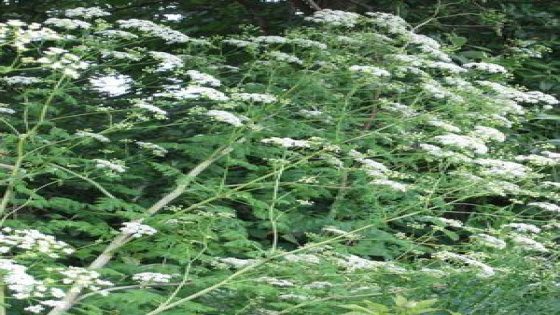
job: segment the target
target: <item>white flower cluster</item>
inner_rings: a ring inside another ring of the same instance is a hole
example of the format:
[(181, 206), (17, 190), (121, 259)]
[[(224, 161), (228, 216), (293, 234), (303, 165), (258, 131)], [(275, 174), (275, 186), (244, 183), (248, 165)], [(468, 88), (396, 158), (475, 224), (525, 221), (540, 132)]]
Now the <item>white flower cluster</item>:
[(406, 192), (408, 188), (408, 185), (391, 180), (387, 179), (376, 179), (370, 182), (372, 185), (385, 186), (397, 191), (404, 192)]
[(84, 138), (91, 138), (96, 140), (100, 142), (106, 143), (110, 142), (110, 139), (107, 137), (97, 133), (94, 133), (87, 131), (82, 130), (75, 133), (76, 136)]
[(560, 159), (556, 159), (539, 155), (533, 154), (529, 154), (531, 155), (520, 155), (515, 157), (515, 160), (523, 162), (524, 161), (529, 163), (532, 164), (540, 166), (552, 166), (559, 165), (560, 163)]
[(10, 115), (15, 113), (16, 111), (8, 107), (7, 108), (7, 104), (0, 103), (0, 114), (8, 114)]
[(560, 207), (559, 205), (546, 202), (532, 202), (528, 203), (528, 206), (531, 206), (539, 208), (547, 211), (560, 213)]
[(0, 78), (0, 80), (4, 82), (9, 85), (29, 85), (41, 82), (41, 79), (36, 77), (20, 76), (12, 76), (10, 77), (4, 77)]
[(5, 44), (14, 48), (18, 51), (25, 51), (29, 49), (27, 45), (34, 42), (39, 42), (53, 40), (53, 41), (60, 40), (64, 37), (52, 29), (42, 26), (41, 24), (35, 23), (28, 24), (18, 20), (9, 20), (4, 23), (0, 23), (0, 44)]
[(157, 233), (157, 230), (152, 227), (148, 225), (142, 224), (138, 222), (125, 222), (120, 229), (122, 233), (131, 235), (134, 238), (139, 238), (145, 236), (149, 236), (153, 235)]
[(336, 10), (324, 9), (325, 10), (316, 11), (312, 16), (304, 18), (307, 21), (334, 26), (353, 27), (359, 22), (362, 16), (358, 14), (350, 12)]
[(290, 42), (288, 38), (280, 36), (272, 36), (268, 35), (270, 36), (259, 36), (252, 39), (254, 42), (262, 44), (286, 44)]
[(436, 61), (438, 62), (430, 62), (425, 65), (429, 68), (436, 69), (448, 72), (453, 74), (457, 74), (465, 72), (467, 72), (467, 70), (453, 63), (441, 61)]
[(254, 43), (249, 41), (237, 39), (226, 39), (222, 41), (222, 43), (227, 44), (238, 47), (243, 48), (248, 47), (252, 48), (256, 48), (258, 46)]
[(75, 251), (66, 243), (62, 241), (57, 241), (53, 236), (44, 234), (36, 230), (30, 229), (16, 230), (6, 227), (0, 233), (0, 253), (3, 254), (7, 253), (15, 249), (24, 250), (26, 251), (25, 255), (27, 256), (46, 255), (52, 258), (59, 258), (61, 254), (70, 254)]
[(5, 259), (0, 259), (0, 269), (2, 271), (2, 276), (3, 284), (5, 284), (9, 290), (13, 292), (12, 296), (16, 299), (22, 300), (23, 299), (27, 299), (33, 297), (42, 297), (47, 289), (41, 281), (37, 280), (32, 276), (27, 273), (27, 267), (18, 264), (11, 260)]
[(218, 262), (237, 269), (243, 268), (254, 264), (258, 261), (254, 259), (241, 259), (233, 257), (225, 257), (227, 258), (222, 258), (218, 259)]
[(277, 99), (274, 95), (257, 93), (234, 93), (231, 95), (232, 99), (237, 100), (248, 102), (260, 103), (267, 104), (273, 103), (277, 101)]
[(507, 246), (506, 242), (500, 239), (490, 235), (481, 233), (472, 236), (470, 237), (479, 243), (486, 246), (499, 249), (503, 249)]
[(541, 232), (540, 228), (532, 224), (522, 223), (510, 223), (508, 224), (502, 225), (502, 227), (510, 228), (516, 230), (517, 232), (528, 233), (532, 233), (537, 234)]
[(293, 55), (278, 51), (273, 51), (269, 53), (269, 56), (273, 59), (277, 61), (290, 63), (297, 64), (303, 64), (303, 61), (297, 57)]
[(205, 73), (200, 72), (196, 70), (188, 70), (186, 73), (195, 84), (200, 85), (207, 85), (213, 87), (217, 87), (221, 86), (221, 81), (216, 78), (215, 77)]
[(520, 235), (516, 235), (511, 238), (512, 242), (524, 249), (528, 250), (532, 250), (540, 252), (547, 252), (549, 251), (543, 244), (528, 237)]
[(472, 130), (471, 135), (479, 138), (483, 140), (484, 141), (489, 141), (504, 142), (506, 138), (506, 136), (500, 131), (494, 128), (485, 126), (481, 126), (477, 125), (473, 131)]
[(489, 277), (495, 275), (495, 272), (493, 268), (468, 256), (458, 254), (446, 251), (442, 251), (435, 254), (434, 253), (434, 257), (441, 260), (449, 260), (457, 262), (465, 263), (465, 264), (479, 268), (481, 271), (480, 275), (484, 277)]
[(152, 104), (145, 100), (138, 100), (134, 102), (134, 107), (140, 108), (148, 111), (154, 114), (156, 118), (161, 119), (166, 119), (168, 114), (167, 111), (164, 110)]
[(469, 63), (463, 64), (463, 67), (467, 69), (473, 69), (490, 73), (494, 74), (499, 73), (500, 73), (504, 74), (508, 72), (505, 67), (504, 67), (500, 65), (491, 63), (480, 62), (478, 63)]
[(515, 89), (511, 87), (505, 86), (495, 82), (487, 81), (476, 81), (480, 85), (489, 88), (495, 92), (501, 97), (522, 103), (527, 103), (532, 104), (543, 103), (549, 105), (556, 105), (560, 103), (560, 101), (553, 96), (548, 94), (543, 93), (539, 91), (531, 91), (525, 92)]
[(151, 151), (153, 155), (161, 157), (165, 156), (168, 152), (166, 149), (156, 144), (148, 142), (137, 141), (135, 142), (140, 148), (145, 149)]
[(142, 272), (144, 273), (140, 273), (134, 274), (132, 278), (133, 280), (143, 284), (148, 283), (168, 283), (172, 280), (172, 275), (160, 273), (148, 272)]
[(372, 66), (353, 65), (348, 68), (352, 72), (370, 74), (377, 77), (389, 77), (392, 75), (386, 70), (378, 67)]
[(271, 138), (262, 139), (261, 142), (266, 144), (270, 144), (280, 146), (286, 148), (307, 148), (311, 147), (311, 143), (309, 141), (305, 140), (298, 140), (285, 137), (286, 138), (273, 137), (269, 137)]
[(126, 75), (118, 74), (110, 74), (112, 75), (100, 76), (94, 77), (89, 79), (90, 83), (97, 92), (105, 94), (111, 97), (119, 96), (130, 92), (131, 86), (133, 82), (132, 78)]
[(49, 25), (50, 25), (68, 30), (83, 29), (85, 30), (91, 28), (91, 24), (87, 22), (79, 20), (74, 19), (62, 18), (50, 18), (46, 20), (45, 19), (44, 24)]
[(312, 254), (289, 254), (282, 257), (288, 262), (297, 263), (315, 264), (319, 264), (321, 263), (321, 259), (317, 256)]
[(275, 286), (282, 287), (292, 287), (296, 285), (291, 281), (282, 279), (280, 279), (272, 277), (261, 277), (257, 279), (255, 281), (262, 282)]
[(158, 66), (155, 70), (157, 72), (161, 72), (174, 70), (183, 67), (184, 63), (179, 57), (169, 53), (156, 51), (149, 51), (149, 55), (160, 62)]
[(41, 57), (33, 62), (35, 62), (53, 70), (62, 72), (66, 76), (76, 79), (80, 77), (80, 72), (90, 67), (90, 63), (82, 61), (80, 61), (80, 57), (70, 53), (66, 50), (60, 48), (54, 47), (49, 47), (43, 52), (45, 56)]
[(392, 14), (381, 12), (367, 12), (366, 15), (370, 17), (370, 21), (377, 26), (383, 28), (390, 34), (403, 34), (408, 32), (407, 28), (408, 24), (405, 20), (398, 16)]
[(243, 126), (243, 121), (247, 119), (245, 117), (241, 117), (229, 112), (220, 110), (210, 110), (205, 114), (208, 116), (212, 118), (217, 121), (223, 122), (234, 126), (239, 127)]
[(97, 291), (104, 287), (113, 286), (113, 283), (109, 281), (100, 279), (100, 274), (95, 271), (80, 267), (70, 266), (64, 269), (60, 269), (59, 272), (64, 278), (62, 279), (62, 283), (68, 285), (78, 285), (83, 286), (93, 291)]
[(531, 173), (531, 169), (526, 166), (514, 162), (506, 161), (495, 159), (475, 159), (473, 162), (484, 167), (485, 168), (481, 171), (484, 175), (501, 177), (508, 178), (522, 178), (526, 177)]
[(428, 124), (432, 126), (440, 128), (448, 132), (452, 132), (457, 133), (461, 132), (461, 129), (447, 122), (437, 119), (433, 119), (428, 121)]
[(488, 148), (483, 141), (477, 138), (450, 133), (445, 135), (437, 136), (433, 138), (435, 141), (443, 145), (448, 146), (454, 147), (462, 149), (471, 150), (478, 154), (484, 154), (488, 152)]
[(91, 19), (97, 17), (102, 17), (111, 15), (109, 12), (105, 11), (98, 7), (87, 7), (89, 8), (81, 7), (78, 7), (74, 8), (65, 10), (64, 15), (67, 17), (71, 18), (80, 17), (86, 19)]
[(308, 48), (315, 48), (323, 50), (327, 49), (328, 47), (326, 44), (316, 41), (308, 39), (302, 38), (293, 38), (295, 39), (290, 39), (290, 43), (301, 47)]
[(175, 89), (174, 86), (164, 92), (154, 94), (154, 96), (162, 96), (171, 97), (177, 99), (185, 100), (208, 99), (214, 101), (228, 101), (230, 98), (223, 93), (217, 90), (212, 88), (199, 86), (195, 85), (190, 85), (185, 88)]
[(119, 173), (123, 173), (125, 172), (127, 168), (122, 161), (114, 160), (110, 161), (101, 159), (95, 159), (93, 160), (96, 164), (96, 168), (110, 170), (108, 171)]
[(128, 32), (120, 30), (102, 30), (95, 33), (96, 34), (102, 36), (104, 36), (110, 38), (117, 38), (130, 40), (131, 39), (137, 39), (138, 35)]
[(178, 31), (172, 29), (168, 27), (157, 24), (147, 20), (133, 19), (129, 19), (127, 20), (118, 20), (117, 22), (121, 28), (128, 29), (136, 29), (143, 32), (150, 34), (152, 36), (157, 37), (163, 39), (166, 43), (170, 44), (177, 43), (185, 43), (191, 40), (188, 36)]

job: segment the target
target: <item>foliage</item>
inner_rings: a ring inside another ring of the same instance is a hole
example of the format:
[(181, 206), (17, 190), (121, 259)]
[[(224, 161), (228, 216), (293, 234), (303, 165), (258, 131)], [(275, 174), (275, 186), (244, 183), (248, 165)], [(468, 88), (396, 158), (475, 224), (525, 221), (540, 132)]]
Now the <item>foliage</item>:
[[(0, 238), (7, 313), (90, 314), (343, 314), (347, 311), (417, 314), (448, 309), (466, 314), (552, 314), (558, 305), (551, 297), (558, 295), (558, 195), (557, 169), (560, 158), (553, 145), (527, 129), (533, 119), (551, 116), (558, 101), (551, 95), (508, 85), (511, 76), (502, 57), (485, 55), (484, 60), (456, 59), (458, 38), (448, 46), (418, 32), (399, 17), (384, 13), (361, 14), (328, 10), (319, 11), (279, 36), (262, 36), (256, 28), (246, 27), (239, 34), (206, 38), (193, 37), (150, 20), (124, 19), (97, 8), (56, 11), (40, 25), (10, 19), (0, 25), (2, 160), (0, 180), (5, 188), (0, 206), (3, 228)], [(521, 52), (511, 58), (527, 58)]]

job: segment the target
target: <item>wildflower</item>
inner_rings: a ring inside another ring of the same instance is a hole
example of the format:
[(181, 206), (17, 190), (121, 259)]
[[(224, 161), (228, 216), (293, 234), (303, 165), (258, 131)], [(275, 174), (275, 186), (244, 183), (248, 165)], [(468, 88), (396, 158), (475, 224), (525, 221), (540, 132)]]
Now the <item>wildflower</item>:
[(292, 282), (292, 281), (274, 278), (275, 277), (261, 277), (255, 280), (259, 282), (264, 282), (274, 286), (283, 287), (292, 287), (296, 285)]
[(100, 159), (95, 159), (92, 161), (96, 162), (96, 168), (105, 169), (118, 173), (123, 173), (126, 171), (126, 167), (124, 166), (122, 161), (119, 161), (115, 160), (111, 161)]
[(434, 137), (434, 140), (444, 145), (465, 149), (473, 150), (476, 154), (484, 154), (488, 152), (488, 147), (480, 140), (476, 138), (454, 134), (450, 133), (445, 135), (439, 136)]
[(122, 233), (131, 235), (134, 238), (139, 238), (143, 236), (149, 236), (153, 235), (157, 233), (157, 230), (147, 225), (136, 222), (126, 222), (122, 224), (123, 226), (119, 229)]
[(349, 70), (352, 72), (370, 74), (379, 77), (390, 77), (391, 75), (387, 70), (383, 69), (373, 66), (368, 66), (354, 65), (349, 67)]
[(228, 257), (226, 258), (220, 258), (219, 260), (220, 262), (235, 268), (242, 268), (255, 264), (257, 261), (253, 259), (240, 259), (232, 257)]
[(513, 162), (494, 159), (475, 159), (473, 162), (484, 167), (482, 171), (483, 174), (493, 176), (499, 176), (507, 178), (521, 178), (526, 177), (531, 173), (531, 169), (521, 164)]
[(142, 273), (138, 273), (133, 275), (132, 279), (140, 283), (168, 283), (172, 280), (172, 276), (168, 274), (149, 272), (144, 272)]
[(166, 155), (168, 151), (162, 147), (156, 144), (148, 142), (136, 141), (135, 143), (140, 147), (144, 149), (150, 150), (155, 156), (159, 156), (162, 157)]
[(151, 51), (150, 50), (149, 55), (160, 62), (158, 66), (155, 70), (157, 72), (161, 72), (174, 70), (183, 66), (184, 64), (180, 57), (173, 55), (165, 52)]
[(38, 304), (38, 305), (29, 306), (23, 309), (26, 311), (32, 313), (38, 314), (42, 312), (46, 308), (43, 306)]
[(90, 78), (89, 81), (95, 90), (101, 93), (106, 94), (111, 97), (119, 96), (125, 94), (129, 92), (131, 88), (130, 84), (133, 82), (132, 78), (128, 76), (119, 74), (112, 74), (114, 75), (101, 76)]
[(166, 96), (178, 99), (199, 99), (204, 98), (215, 101), (226, 101), (230, 99), (223, 93), (219, 91), (212, 88), (193, 85), (190, 85), (185, 88), (177, 89), (172, 89), (162, 93), (157, 93), (153, 96)]
[(70, 18), (80, 17), (85, 19), (89, 19), (97, 17), (102, 17), (111, 15), (109, 12), (105, 11), (98, 7), (91, 7), (87, 8), (81, 7), (75, 7), (77, 8), (69, 9), (65, 10), (64, 15)]
[(337, 26), (352, 27), (356, 25), (359, 21), (361, 17), (360, 15), (355, 13), (336, 10), (324, 9), (319, 11), (315, 11), (313, 15), (305, 18), (306, 21), (333, 26)]
[(79, 20), (71, 19), (63, 18), (65, 19), (55, 18), (50, 18), (46, 20), (45, 19), (44, 24), (49, 25), (51, 25), (69, 30), (82, 29), (89, 29), (91, 26), (91, 24), (87, 22)]
[(144, 100), (139, 100), (134, 102), (134, 107), (144, 109), (154, 114), (159, 117), (164, 118), (166, 118), (168, 113), (160, 108), (156, 106), (151, 104)]
[(504, 249), (506, 246), (506, 242), (498, 238), (486, 234), (480, 233), (482, 234), (477, 234), (470, 237), (475, 240), (481, 244), (487, 246), (499, 249)]
[(527, 250), (532, 250), (540, 252), (548, 252), (548, 249), (542, 244), (528, 237), (523, 236), (519, 235), (515, 235), (511, 239), (514, 243)]
[[(111, 286), (114, 284), (109, 281), (103, 280), (99, 278), (100, 274), (95, 271), (80, 267), (68, 266), (70, 267), (59, 269), (59, 273), (65, 277), (61, 280), (63, 284), (70, 285), (74, 284), (86, 287), (94, 291), (100, 290), (100, 286)], [(50, 303), (50, 301), (42, 301), (41, 304), (53, 307), (55, 307), (58, 301), (51, 301), (54, 303)]]
[(223, 122), (227, 123), (236, 127), (240, 127), (243, 126), (243, 121), (244, 119), (237, 116), (236, 115), (226, 111), (216, 110), (211, 110), (207, 112), (206, 111), (206, 115), (211, 117), (217, 121)]
[(428, 121), (428, 124), (432, 126), (437, 127), (449, 132), (453, 132), (456, 133), (461, 132), (461, 129), (447, 122), (435, 119), (431, 119), (433, 120)]
[(203, 73), (196, 70), (189, 70), (185, 73), (187, 73), (191, 79), (193, 83), (200, 85), (207, 85), (213, 87), (219, 87), (221, 84), (220, 80), (216, 79), (216, 78), (208, 74)]
[(531, 202), (527, 205), (535, 207), (548, 211), (552, 212), (556, 212), (560, 213), (560, 206), (555, 204), (544, 202)]
[(504, 227), (510, 228), (514, 229), (519, 232), (528, 232), (532, 233), (537, 234), (541, 232), (540, 228), (532, 224), (520, 223), (511, 223), (501, 226)]
[(129, 19), (127, 20), (118, 20), (117, 23), (121, 28), (128, 29), (136, 29), (143, 32), (150, 34), (151, 36), (158, 37), (164, 40), (167, 44), (180, 43), (185, 43), (191, 41), (191, 38), (184, 34), (162, 25), (159, 25), (150, 21), (137, 19)]
[(485, 141), (489, 141), (504, 142), (506, 138), (504, 134), (500, 131), (494, 128), (483, 126), (475, 126), (475, 130), (471, 133), (472, 135), (481, 139)]
[(269, 53), (269, 55), (273, 60), (290, 63), (299, 64), (303, 64), (303, 61), (297, 57), (296, 56), (281, 52), (277, 51), (273, 51)]
[(29, 85), (41, 82), (41, 79), (36, 77), (18, 76), (13, 76), (9, 77), (5, 77), (1, 78), (0, 79), (1, 80), (5, 82), (9, 85)]
[(262, 139), (261, 142), (267, 144), (272, 144), (287, 148), (309, 148), (311, 145), (309, 141), (303, 140), (297, 140), (289, 138), (288, 138), (271, 137), (271, 138)]
[(19, 300), (26, 299), (33, 297), (39, 287), (43, 286), (43, 283), (27, 273), (27, 267), (20, 265), (9, 259), (0, 259), (0, 270), (2, 270), (2, 279), (5, 286), (11, 291), (14, 298)]
[(83, 131), (77, 131), (75, 135), (79, 137), (92, 138), (100, 142), (102, 142), (106, 143), (110, 142), (110, 139), (100, 134), (90, 132), (81, 130)]
[(277, 98), (274, 96), (269, 94), (251, 93), (235, 93), (231, 95), (233, 99), (247, 102), (251, 102), (268, 104), (273, 103), (277, 101)]
[(377, 179), (373, 181), (370, 184), (382, 186), (386, 186), (394, 190), (402, 192), (406, 192), (408, 187), (409, 186), (398, 182), (386, 179)]
[(254, 42), (268, 44), (285, 44), (289, 42), (290, 41), (286, 38), (281, 36), (258, 36), (253, 39)]
[(282, 257), (287, 261), (295, 263), (300, 263), (317, 264), (321, 263), (321, 259), (315, 255), (309, 254), (289, 254)]
[(464, 255), (461, 255), (446, 251), (442, 251), (435, 254), (434, 253), (434, 257), (443, 260), (450, 260), (467, 264), (481, 269), (481, 276), (486, 277), (494, 276), (495, 272), (493, 268), (483, 263)]
[(505, 74), (508, 71), (503, 66), (496, 64), (481, 62), (477, 63), (469, 63), (463, 64), (463, 67), (467, 69), (473, 69), (490, 73), (494, 74), (499, 73)]

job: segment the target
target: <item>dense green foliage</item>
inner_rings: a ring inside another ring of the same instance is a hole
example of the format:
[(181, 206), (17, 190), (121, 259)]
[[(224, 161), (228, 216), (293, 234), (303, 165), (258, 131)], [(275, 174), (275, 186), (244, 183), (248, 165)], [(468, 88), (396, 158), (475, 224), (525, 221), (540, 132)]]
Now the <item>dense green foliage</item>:
[[(0, 260), (6, 313), (101, 314), (556, 314), (560, 308), (558, 222), (560, 197), (557, 168), (560, 158), (554, 139), (557, 99), (550, 95), (507, 84), (531, 82), (529, 88), (557, 91), (556, 77), (531, 72), (534, 66), (556, 71), (546, 57), (556, 38), (526, 41), (536, 34), (521, 26), (540, 21), (519, 19), (520, 29), (507, 29), (501, 23), (525, 8), (530, 13), (542, 12), (540, 6), (489, 6), (477, 12), (476, 21), (493, 23), (492, 32), (515, 32), (489, 46), (484, 32), (473, 35), (435, 19), (433, 6), (414, 8), (399, 2), (390, 8), (415, 21), (416, 29), (395, 15), (380, 13), (360, 14), (328, 10), (285, 18), (288, 3), (259, 4), (259, 12), (237, 3), (184, 1), (164, 13), (193, 12), (184, 22), (155, 23), (153, 7), (114, 1), (111, 15), (102, 10), (64, 11), (66, 2), (42, 2), (31, 17), (21, 1), (5, 5), (0, 22), (0, 180), (4, 190), (0, 206), (2, 221)], [(279, 35), (262, 35), (264, 25), (228, 27), (235, 17), (252, 23), (256, 15), (271, 16), (266, 26)], [(465, 17), (452, 15), (463, 7), (439, 4), (437, 12), (455, 23)], [(424, 30), (437, 36), (419, 35)]]

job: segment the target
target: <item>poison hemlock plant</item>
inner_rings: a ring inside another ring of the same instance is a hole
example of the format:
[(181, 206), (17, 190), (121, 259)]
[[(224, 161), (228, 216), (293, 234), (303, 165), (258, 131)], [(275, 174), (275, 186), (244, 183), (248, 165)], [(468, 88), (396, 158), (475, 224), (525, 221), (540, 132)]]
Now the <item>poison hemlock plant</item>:
[[(284, 36), (265, 36), (250, 33), (224, 38), (196, 39), (155, 22), (133, 19), (112, 21), (110, 14), (99, 8), (78, 8), (62, 12), (41, 24), (12, 20), (0, 23), (1, 183), (5, 189), (0, 204), (3, 228), (0, 243), (4, 308), (8, 314), (306, 314), (344, 314), (343, 305), (384, 305), (395, 314), (419, 314), (429, 308), (448, 309), (466, 314), (529, 313), (551, 315), (558, 290), (558, 275), (559, 183), (554, 180), (560, 157), (553, 147), (534, 142), (524, 123), (559, 103), (553, 96), (508, 85), (508, 70), (490, 61), (457, 65), (435, 39), (413, 32), (403, 19), (384, 13), (357, 14), (323, 9), (307, 20), (309, 25), (288, 31)], [(422, 306), (414, 312), (400, 311), (410, 303)]]

